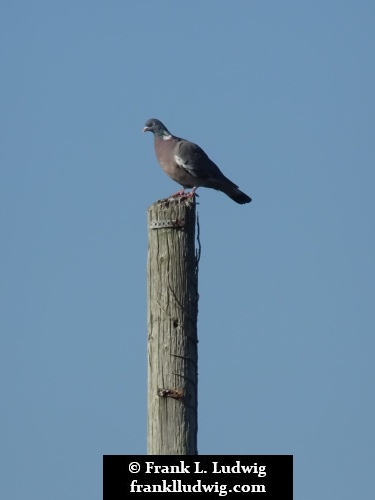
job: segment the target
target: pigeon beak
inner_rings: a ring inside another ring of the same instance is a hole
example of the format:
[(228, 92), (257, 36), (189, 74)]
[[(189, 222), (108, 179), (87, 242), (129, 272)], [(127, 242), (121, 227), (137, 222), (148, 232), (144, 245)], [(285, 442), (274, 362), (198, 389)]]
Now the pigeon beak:
[(148, 127), (144, 127), (143, 130), (143, 132), (145, 132), (149, 130), (149, 128)]

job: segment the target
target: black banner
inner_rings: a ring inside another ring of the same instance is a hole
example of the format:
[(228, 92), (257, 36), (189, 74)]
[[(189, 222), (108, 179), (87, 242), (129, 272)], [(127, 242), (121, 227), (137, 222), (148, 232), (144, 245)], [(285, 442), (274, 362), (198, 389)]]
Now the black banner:
[(293, 455), (221, 455), (167, 456), (137, 455), (133, 456), (123, 455), (103, 455), (103, 500), (122, 500), (129, 497), (136, 498), (164, 498), (167, 494), (176, 495), (180, 498), (194, 497), (225, 497), (239, 499), (254, 494), (259, 498), (277, 500), (293, 500)]

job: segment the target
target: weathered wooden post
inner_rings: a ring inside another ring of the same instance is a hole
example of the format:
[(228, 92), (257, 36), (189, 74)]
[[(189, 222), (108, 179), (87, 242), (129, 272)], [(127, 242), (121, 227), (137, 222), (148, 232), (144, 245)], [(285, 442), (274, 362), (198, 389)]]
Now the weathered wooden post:
[(148, 260), (147, 264), (148, 322), (148, 455), (197, 455), (197, 358), (198, 268), (199, 257), (195, 247), (196, 206), (195, 197), (176, 197), (154, 203), (148, 210)]

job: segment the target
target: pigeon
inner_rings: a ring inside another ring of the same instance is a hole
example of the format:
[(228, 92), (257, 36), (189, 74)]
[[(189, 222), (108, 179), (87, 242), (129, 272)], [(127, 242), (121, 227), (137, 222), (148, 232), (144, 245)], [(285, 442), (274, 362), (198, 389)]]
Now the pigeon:
[[(197, 188), (200, 187), (212, 188), (224, 193), (237, 203), (244, 204), (251, 202), (251, 198), (243, 192), (239, 190), (238, 186), (231, 181), (223, 174), (219, 168), (198, 145), (181, 138), (175, 136), (171, 134), (163, 123), (157, 119), (153, 118), (146, 122), (143, 132), (149, 131), (154, 134), (154, 146), (157, 159), (164, 172), (172, 179), (184, 187), (173, 196), (194, 196)], [(187, 194), (183, 191), (188, 188), (192, 188), (192, 191)]]

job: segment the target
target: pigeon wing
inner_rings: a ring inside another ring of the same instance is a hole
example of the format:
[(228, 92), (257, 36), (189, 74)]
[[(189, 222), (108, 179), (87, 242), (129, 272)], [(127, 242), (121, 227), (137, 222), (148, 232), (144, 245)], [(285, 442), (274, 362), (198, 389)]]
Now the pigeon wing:
[(181, 139), (180, 139), (176, 145), (175, 152), (175, 160), (178, 165), (183, 168), (193, 177), (201, 179), (208, 179), (222, 176), (223, 174), (217, 166), (199, 146), (191, 142)]

